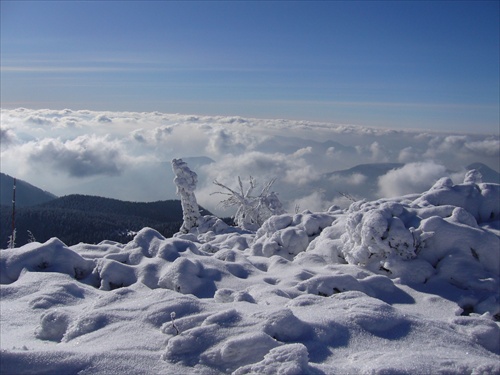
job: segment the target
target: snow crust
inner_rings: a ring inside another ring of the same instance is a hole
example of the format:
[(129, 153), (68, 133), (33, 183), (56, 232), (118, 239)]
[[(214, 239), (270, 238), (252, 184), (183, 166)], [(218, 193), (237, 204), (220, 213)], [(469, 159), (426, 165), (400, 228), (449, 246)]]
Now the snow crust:
[(333, 207), (328, 211), (278, 215), (270, 217), (256, 232), (229, 227), (216, 217), (201, 217), (192, 229), (167, 239), (151, 228), (143, 228), (128, 245), (107, 241), (94, 245), (81, 243), (70, 248), (57, 239), (0, 251), (1, 331), (1, 374), (53, 373), (78, 374), (124, 373), (135, 374), (449, 374), (500, 374), (500, 185), (482, 183), (479, 175), (470, 173), (461, 185), (444, 178), (422, 194), (352, 204), (347, 211)]

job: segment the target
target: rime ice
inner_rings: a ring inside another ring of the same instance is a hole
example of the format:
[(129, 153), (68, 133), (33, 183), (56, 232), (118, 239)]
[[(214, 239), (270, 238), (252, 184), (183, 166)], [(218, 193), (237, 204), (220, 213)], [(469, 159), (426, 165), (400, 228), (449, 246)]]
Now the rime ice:
[(197, 182), (197, 174), (189, 169), (186, 163), (180, 159), (172, 159), (172, 168), (175, 174), (174, 182), (177, 187), (177, 193), (180, 197), (183, 211), (183, 223), (180, 232), (183, 233), (188, 233), (192, 227), (197, 226), (197, 222), (200, 217), (199, 209), (194, 192)]

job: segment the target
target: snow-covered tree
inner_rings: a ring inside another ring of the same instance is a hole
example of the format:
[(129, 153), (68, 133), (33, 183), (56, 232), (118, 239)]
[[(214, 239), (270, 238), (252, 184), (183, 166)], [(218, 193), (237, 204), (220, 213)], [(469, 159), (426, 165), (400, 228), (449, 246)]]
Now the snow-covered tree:
[(182, 159), (172, 159), (172, 168), (176, 176), (173, 180), (177, 187), (177, 194), (180, 195), (183, 212), (183, 223), (180, 229), (180, 233), (188, 233), (190, 229), (197, 226), (198, 219), (200, 218), (200, 212), (194, 192), (197, 182), (197, 174), (190, 169)]
[(37, 242), (35, 237), (31, 231), (29, 230), (27, 230), (28, 238), (28, 243), (30, 243)]
[(16, 244), (16, 229), (14, 229), (8, 239), (8, 243), (7, 247), (10, 249), (15, 248)]
[(270, 190), (276, 179), (269, 181), (262, 190), (260, 194), (256, 196), (251, 194), (257, 185), (256, 181), (250, 175), (249, 180), (249, 186), (245, 189), (240, 177), (238, 177), (239, 191), (234, 190), (215, 180), (214, 183), (228, 192), (217, 192), (213, 194), (222, 194), (229, 197), (221, 202), (223, 207), (237, 206), (237, 210), (234, 217), (237, 226), (243, 229), (255, 231), (263, 224), (265, 220), (272, 216), (286, 213), (276, 193)]

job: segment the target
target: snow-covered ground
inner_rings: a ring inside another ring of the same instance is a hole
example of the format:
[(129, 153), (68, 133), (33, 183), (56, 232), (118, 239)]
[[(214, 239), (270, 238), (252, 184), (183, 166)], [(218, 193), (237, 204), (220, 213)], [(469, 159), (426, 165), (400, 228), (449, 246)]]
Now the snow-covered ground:
[(82, 243), (69, 248), (55, 237), (44, 244), (35, 242), (19, 248), (0, 251), (1, 315), (1, 351), (0, 374), (221, 374), (500, 374), (500, 184), (482, 183), (476, 174), (468, 173), (463, 183), (455, 184), (448, 178), (442, 178), (425, 193), (367, 202), (356, 202), (346, 211), (333, 206), (327, 211), (271, 216), (256, 233), (228, 227), (215, 217), (205, 217), (188, 233), (167, 239), (146, 227), (128, 245), (106, 241), (96, 245)]

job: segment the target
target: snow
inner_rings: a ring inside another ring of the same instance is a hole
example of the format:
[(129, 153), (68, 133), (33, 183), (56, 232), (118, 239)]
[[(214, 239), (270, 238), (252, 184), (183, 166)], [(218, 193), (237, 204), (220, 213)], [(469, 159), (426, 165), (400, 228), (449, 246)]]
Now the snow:
[(421, 194), (352, 203), (351, 208), (271, 216), (256, 232), (228, 226), (215, 217), (202, 216), (190, 230), (167, 239), (153, 229), (143, 228), (128, 245), (107, 241), (94, 245), (82, 243), (69, 247), (56, 238), (48, 241), (0, 251), (0, 344), (1, 350), (0, 373), (7, 374), (57, 373), (72, 374), (128, 373), (133, 374), (484, 374), (500, 374), (500, 185), (481, 182), (479, 174), (468, 173), (463, 183), (455, 185), (449, 178), (440, 179), (430, 190)]
[(180, 195), (183, 212), (183, 223), (180, 230), (181, 233), (187, 233), (192, 228), (196, 226), (196, 223), (200, 216), (199, 209), (194, 192), (197, 182), (197, 174), (189, 169), (186, 163), (181, 159), (172, 159), (172, 168), (175, 175), (174, 182), (177, 187), (177, 194)]

